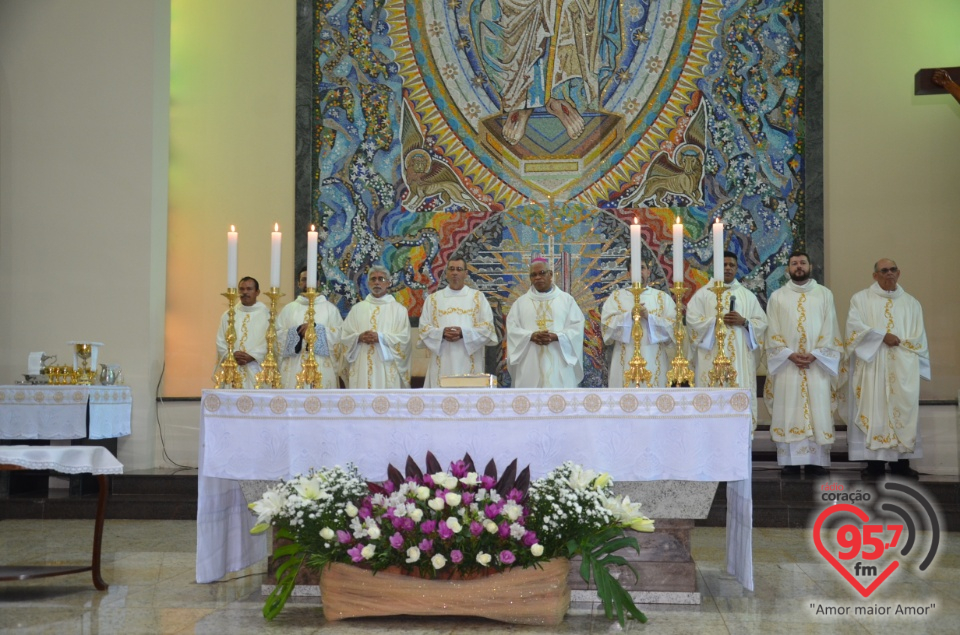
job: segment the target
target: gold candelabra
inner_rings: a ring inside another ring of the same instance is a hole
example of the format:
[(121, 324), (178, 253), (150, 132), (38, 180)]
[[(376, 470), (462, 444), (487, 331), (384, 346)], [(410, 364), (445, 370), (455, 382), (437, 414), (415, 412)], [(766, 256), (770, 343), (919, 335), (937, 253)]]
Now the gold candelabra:
[(217, 388), (232, 388), (239, 389), (243, 388), (243, 376), (234, 357), (234, 345), (236, 341), (235, 318), (235, 308), (239, 298), (238, 288), (228, 288), (226, 292), (222, 294), (228, 301), (228, 324), (225, 336), (227, 348), (226, 353), (215, 376)]
[(277, 389), (281, 387), (281, 375), (278, 369), (276, 340), (277, 336), (276, 330), (277, 304), (278, 299), (284, 295), (278, 287), (272, 287), (265, 293), (270, 299), (270, 316), (268, 328), (266, 333), (267, 347), (267, 352), (260, 372), (256, 374), (256, 381), (255, 388), (267, 387)]
[(737, 374), (730, 361), (724, 354), (726, 333), (726, 328), (723, 321), (723, 303), (724, 285), (722, 281), (716, 280), (711, 291), (717, 295), (715, 334), (717, 350), (712, 369), (708, 373), (711, 387), (736, 386)]
[(308, 299), (308, 306), (305, 318), (306, 327), (303, 344), (301, 350), (301, 372), (297, 374), (296, 389), (307, 387), (318, 389), (322, 387), (322, 373), (319, 369), (314, 352), (314, 348), (317, 336), (315, 326), (315, 312), (314, 303), (319, 294), (315, 288), (309, 288), (301, 294)]
[(640, 387), (643, 382), (649, 387), (652, 374), (646, 367), (646, 363), (641, 354), (641, 343), (643, 335), (643, 328), (641, 323), (642, 307), (640, 298), (643, 291), (642, 282), (634, 282), (630, 290), (634, 297), (634, 304), (632, 312), (633, 324), (631, 334), (634, 344), (634, 354), (624, 375), (624, 383), (625, 387), (632, 385)]
[(693, 387), (695, 383), (695, 374), (689, 367), (689, 363), (683, 354), (683, 344), (685, 337), (683, 298), (686, 288), (683, 282), (675, 282), (671, 290), (675, 297), (676, 307), (676, 318), (674, 328), (674, 333), (677, 347), (676, 354), (671, 363), (671, 368), (667, 373), (668, 387)]

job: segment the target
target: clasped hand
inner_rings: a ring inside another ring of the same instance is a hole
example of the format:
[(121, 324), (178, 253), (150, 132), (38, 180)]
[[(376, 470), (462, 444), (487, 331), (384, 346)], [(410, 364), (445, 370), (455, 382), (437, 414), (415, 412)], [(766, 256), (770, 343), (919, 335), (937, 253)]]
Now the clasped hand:
[(800, 369), (803, 370), (807, 369), (816, 361), (816, 357), (810, 353), (793, 353), (787, 358), (792, 362)]
[(369, 330), (362, 333), (358, 336), (358, 341), (363, 344), (375, 344), (379, 342), (379, 337), (377, 331)]
[(443, 330), (443, 339), (447, 341), (456, 341), (463, 338), (462, 329), (459, 327), (445, 327)]
[(886, 333), (883, 339), (883, 343), (891, 347), (895, 347), (899, 346), (901, 342), (900, 338), (896, 336), (891, 333)]
[(548, 345), (553, 342), (558, 341), (559, 337), (555, 334), (544, 330), (542, 331), (534, 332), (531, 336), (531, 341), (536, 344), (541, 345)]

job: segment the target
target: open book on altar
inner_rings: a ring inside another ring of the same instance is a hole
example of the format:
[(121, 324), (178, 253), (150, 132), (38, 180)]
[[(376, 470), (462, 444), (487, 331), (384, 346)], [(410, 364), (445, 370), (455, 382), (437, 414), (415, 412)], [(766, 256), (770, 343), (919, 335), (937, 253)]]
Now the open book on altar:
[(443, 388), (486, 388), (484, 387), (494, 388), (498, 386), (498, 380), (493, 374), (467, 374), (466, 375), (444, 376), (439, 379), (439, 385)]

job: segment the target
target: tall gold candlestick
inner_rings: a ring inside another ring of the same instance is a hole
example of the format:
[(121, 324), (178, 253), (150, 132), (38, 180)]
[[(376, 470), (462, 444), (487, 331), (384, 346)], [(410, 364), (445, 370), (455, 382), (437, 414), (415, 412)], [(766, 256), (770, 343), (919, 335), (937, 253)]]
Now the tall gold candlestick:
[(243, 388), (243, 375), (239, 370), (234, 354), (234, 346), (236, 341), (235, 318), (235, 308), (239, 298), (238, 288), (228, 288), (226, 292), (222, 294), (228, 301), (228, 324), (225, 336), (227, 348), (226, 354), (215, 377), (217, 388), (230, 388), (239, 389)]
[(634, 342), (634, 354), (624, 375), (624, 387), (634, 385), (639, 388), (643, 382), (649, 387), (652, 374), (646, 367), (646, 363), (641, 354), (641, 343), (643, 335), (643, 328), (641, 322), (642, 306), (640, 298), (643, 291), (642, 282), (634, 282), (630, 290), (634, 297), (634, 306), (632, 312), (633, 323), (631, 335)]
[(264, 387), (277, 389), (281, 387), (281, 375), (278, 369), (276, 339), (277, 300), (284, 295), (278, 287), (272, 287), (264, 293), (270, 298), (270, 318), (266, 335), (267, 345), (267, 352), (260, 371), (256, 376), (256, 388)]
[(695, 383), (695, 374), (689, 367), (689, 363), (683, 354), (683, 342), (685, 337), (683, 296), (686, 288), (683, 282), (675, 282), (671, 290), (676, 300), (676, 317), (674, 331), (677, 349), (676, 354), (671, 363), (671, 368), (667, 373), (668, 387), (693, 387)]
[(730, 361), (724, 354), (726, 330), (723, 320), (723, 312), (724, 308), (722, 300), (724, 291), (724, 285), (722, 281), (716, 280), (711, 291), (715, 293), (717, 297), (716, 311), (715, 336), (717, 351), (713, 364), (713, 369), (708, 372), (711, 387), (736, 387), (737, 373)]
[(316, 338), (314, 302), (320, 295), (315, 288), (309, 288), (301, 294), (308, 299), (308, 306), (305, 318), (306, 328), (301, 353), (301, 372), (297, 374), (297, 380), (296, 389), (307, 387), (318, 389), (322, 387), (322, 373), (319, 369), (314, 352)]

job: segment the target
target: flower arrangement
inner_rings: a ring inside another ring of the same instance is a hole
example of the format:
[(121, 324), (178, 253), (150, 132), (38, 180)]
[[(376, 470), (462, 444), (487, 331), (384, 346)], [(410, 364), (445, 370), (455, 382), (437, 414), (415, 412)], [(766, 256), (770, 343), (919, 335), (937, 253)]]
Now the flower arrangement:
[(516, 567), (533, 567), (552, 558), (582, 556), (581, 575), (589, 583), (592, 576), (608, 619), (615, 615), (622, 625), (628, 616), (641, 621), (647, 620), (606, 567), (628, 563), (614, 552), (627, 547), (639, 550), (636, 539), (626, 534), (625, 529), (653, 532), (653, 522), (639, 514), (639, 505), (613, 495), (611, 478), (567, 461), (531, 485), (529, 466), (518, 473), (515, 459), (500, 476), (492, 459), (481, 475), (468, 454), (445, 470), (431, 453), (427, 454), (426, 473), (409, 457), (403, 474), (390, 464), (387, 481), (380, 484), (366, 482), (355, 466), (324, 468), (277, 484), (249, 507), (259, 516), (252, 533), (260, 533), (272, 526), (281, 543), (274, 551), (275, 560), (283, 560), (276, 572), (278, 584), (265, 603), (263, 615), (270, 620), (281, 611), (295, 585), (297, 575), (302, 565), (320, 571), (330, 563), (354, 564), (378, 572), (393, 566), (408, 574), (428, 578), (460, 578), (485, 575)]

